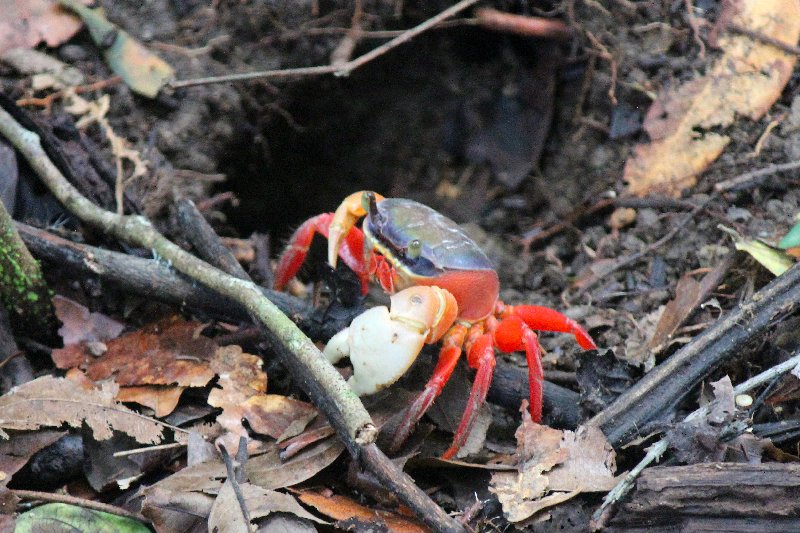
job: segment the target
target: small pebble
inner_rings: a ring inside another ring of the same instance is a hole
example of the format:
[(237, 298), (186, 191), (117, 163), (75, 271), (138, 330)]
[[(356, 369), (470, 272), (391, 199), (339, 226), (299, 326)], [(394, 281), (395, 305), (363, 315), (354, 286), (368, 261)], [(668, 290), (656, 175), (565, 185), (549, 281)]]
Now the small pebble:
[(746, 408), (750, 407), (753, 403), (753, 399), (750, 395), (746, 394), (740, 394), (735, 397), (735, 402), (738, 407), (742, 408)]

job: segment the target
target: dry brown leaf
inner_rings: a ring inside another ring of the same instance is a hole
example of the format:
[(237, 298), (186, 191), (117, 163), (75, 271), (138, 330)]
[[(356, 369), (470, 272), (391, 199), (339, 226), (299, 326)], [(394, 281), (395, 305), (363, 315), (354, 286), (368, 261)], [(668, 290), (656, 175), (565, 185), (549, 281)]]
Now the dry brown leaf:
[(242, 424), (245, 411), (244, 404), (251, 397), (265, 393), (267, 384), (267, 376), (261, 369), (262, 363), (261, 359), (254, 355), (243, 353), (240, 347), (232, 345), (220, 348), (211, 364), (212, 371), (219, 376), (218, 384), (220, 388), (216, 388), (211, 391), (208, 398), (208, 405), (221, 408), (223, 412), (217, 417), (217, 422), (225, 429), (237, 437), (231, 442), (238, 442), (238, 437), (248, 438), (248, 431)]
[[(705, 75), (694, 79), (673, 90), (663, 90), (648, 112), (644, 126), (651, 138), (651, 143), (637, 146), (625, 167), (624, 178), (629, 182), (629, 189), (634, 195), (662, 194), (678, 196), (683, 189), (692, 186), (701, 172), (720, 155), (730, 138), (717, 133), (713, 129), (731, 125), (738, 114), (756, 120), (763, 115), (780, 95), (792, 72), (797, 56), (744, 35), (728, 33), (718, 40), (724, 54), (710, 68)], [(800, 33), (800, 2), (796, 0), (737, 0), (722, 5), (737, 12), (731, 14), (731, 22), (791, 45), (797, 44)]]
[(299, 493), (298, 499), (302, 502), (313, 507), (323, 514), (339, 521), (349, 520), (366, 525), (371, 525), (378, 529), (384, 528), (390, 532), (397, 533), (426, 533), (430, 530), (419, 522), (411, 518), (387, 511), (373, 510), (360, 504), (348, 497), (339, 495), (325, 495), (318, 491), (308, 490)]
[(54, 443), (68, 433), (66, 431), (40, 430), (40, 431), (15, 434), (10, 440), (0, 440), (0, 486), (7, 484), (15, 473), (27, 463), (36, 452)]
[[(278, 439), (293, 436), (301, 432), (305, 427), (317, 414), (316, 408), (309, 403), (293, 399), (280, 395), (268, 395), (261, 394), (250, 397), (243, 403), (243, 417), (249, 422), (251, 429), (257, 433)], [(285, 434), (290, 428), (294, 431), (294, 435)]]
[[(239, 485), (251, 520), (266, 517), (273, 513), (289, 513), (299, 517), (319, 523), (325, 524), (326, 522), (316, 517), (304, 509), (292, 495), (262, 488), (249, 483), (240, 483)], [(231, 528), (238, 524), (245, 525), (241, 510), (232, 486), (227, 479), (215, 501), (208, 518), (208, 531), (246, 531), (246, 528), (236, 529)]]
[(62, 322), (62, 326), (58, 331), (65, 346), (82, 342), (106, 341), (116, 338), (124, 329), (125, 325), (101, 313), (90, 312), (88, 308), (63, 296), (55, 295), (52, 300), (57, 318)]
[(251, 483), (267, 489), (276, 489), (295, 485), (310, 478), (334, 462), (344, 450), (344, 446), (338, 438), (332, 437), (308, 447), (290, 459), (285, 461), (281, 459), (277, 446), (272, 442), (268, 452), (251, 458), (245, 465), (247, 476)]
[(557, 430), (533, 423), (525, 405), (522, 406), (523, 422), (516, 434), (519, 460), (518, 472), (493, 472), (490, 490), (498, 496), (506, 518), (513, 523), (523, 521), (541, 510), (562, 502), (582, 492), (607, 491), (615, 485), (613, 473), (615, 467), (614, 452), (599, 429), (579, 427), (575, 432)]
[(230, 479), (226, 479), (209, 512), (208, 521), (208, 531), (222, 533), (248, 533), (253, 530), (252, 526), (245, 516)]
[[(85, 390), (71, 380), (49, 376), (45, 376), (15, 388), (8, 393), (0, 397), (0, 428), (16, 430), (31, 430), (43, 427), (59, 427), (64, 424), (79, 428), (85, 423), (93, 432), (95, 439), (106, 440), (112, 436), (114, 430), (124, 432), (141, 443), (154, 444), (161, 442), (163, 425), (154, 420), (134, 412), (115, 402), (116, 387), (106, 383), (101, 390)], [(0, 436), (8, 438), (6, 434), (0, 430)]]
[(172, 413), (177, 406), (181, 395), (186, 387), (175, 386), (169, 387), (153, 385), (147, 385), (145, 386), (121, 387), (116, 397), (117, 400), (123, 402), (133, 402), (148, 407), (154, 411), (154, 415), (159, 418), (164, 417)]
[(53, 351), (52, 358), (59, 369), (81, 368), (91, 380), (96, 381), (112, 377), (120, 386), (161, 385), (177, 384), (182, 386), (197, 387), (206, 385), (215, 375), (208, 364), (218, 349), (213, 340), (199, 334), (204, 325), (194, 322), (188, 322), (178, 318), (172, 318), (151, 325), (106, 343), (106, 351), (98, 356), (91, 353), (97, 346), (84, 343)]
[(699, 300), (703, 293), (701, 283), (689, 275), (683, 275), (675, 287), (675, 297), (667, 303), (660, 317), (653, 334), (648, 343), (648, 349), (656, 352), (661, 351), (677, 329), (696, 308), (701, 303)]
[(79, 18), (58, 6), (55, 0), (0, 0), (0, 12), (3, 16), (0, 20), (0, 54), (9, 49), (17, 47), (33, 47), (43, 41), (50, 47), (58, 46), (70, 38), (81, 29), (82, 23)]

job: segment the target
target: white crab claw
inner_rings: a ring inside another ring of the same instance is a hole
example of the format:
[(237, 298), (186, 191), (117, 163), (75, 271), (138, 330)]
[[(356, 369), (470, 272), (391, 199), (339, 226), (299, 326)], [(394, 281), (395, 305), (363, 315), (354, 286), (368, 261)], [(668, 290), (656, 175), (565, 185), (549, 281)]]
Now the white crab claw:
[(349, 356), (353, 367), (353, 376), (347, 382), (358, 395), (372, 394), (396, 382), (408, 369), (417, 357), (425, 342), (435, 342), (441, 335), (437, 331), (448, 328), (456, 316), (455, 300), (450, 293), (437, 287), (417, 286), (400, 291), (391, 297), (392, 312), (384, 306), (374, 307), (356, 317), (348, 328), (336, 334), (325, 347), (324, 354), (331, 363), (335, 363), (345, 356)]

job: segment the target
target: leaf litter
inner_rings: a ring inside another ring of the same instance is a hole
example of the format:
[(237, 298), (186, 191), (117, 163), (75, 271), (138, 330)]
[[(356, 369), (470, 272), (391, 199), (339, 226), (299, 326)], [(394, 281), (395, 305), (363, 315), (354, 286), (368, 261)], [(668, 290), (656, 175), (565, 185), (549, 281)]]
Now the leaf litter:
[(505, 516), (511, 522), (522, 522), (544, 509), (567, 500), (583, 492), (607, 491), (615, 485), (615, 453), (599, 429), (591, 426), (581, 426), (576, 431), (560, 430), (534, 423), (531, 419), (525, 401), (521, 409), (523, 421), (516, 433), (517, 443), (516, 457), (518, 461), (516, 472), (499, 471), (493, 473), (490, 489), (499, 499)]

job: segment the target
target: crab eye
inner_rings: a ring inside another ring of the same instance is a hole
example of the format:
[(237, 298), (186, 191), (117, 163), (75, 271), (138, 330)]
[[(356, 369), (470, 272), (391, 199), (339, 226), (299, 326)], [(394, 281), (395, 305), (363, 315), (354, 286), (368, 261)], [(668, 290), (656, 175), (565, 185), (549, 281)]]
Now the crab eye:
[(413, 260), (418, 258), (420, 256), (422, 249), (422, 245), (420, 241), (415, 239), (410, 242), (407, 247), (406, 253), (406, 257)]
[(370, 212), (371, 204), (370, 198), (371, 194), (370, 192), (365, 192), (362, 194), (361, 201), (361, 205), (364, 210), (369, 213)]

